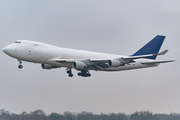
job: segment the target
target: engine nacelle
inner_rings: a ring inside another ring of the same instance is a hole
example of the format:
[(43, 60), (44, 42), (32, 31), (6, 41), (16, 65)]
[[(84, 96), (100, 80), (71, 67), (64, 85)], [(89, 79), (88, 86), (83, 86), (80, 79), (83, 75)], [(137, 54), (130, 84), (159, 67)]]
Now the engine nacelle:
[(58, 66), (55, 66), (47, 64), (41, 64), (42, 68), (45, 69), (46, 69), (59, 68)]
[(124, 64), (118, 60), (109, 60), (108, 64), (109, 64), (110, 67), (117, 67), (125, 65)]
[(78, 70), (82, 70), (86, 67), (88, 66), (83, 62), (79, 61), (75, 61), (73, 65), (74, 68)]

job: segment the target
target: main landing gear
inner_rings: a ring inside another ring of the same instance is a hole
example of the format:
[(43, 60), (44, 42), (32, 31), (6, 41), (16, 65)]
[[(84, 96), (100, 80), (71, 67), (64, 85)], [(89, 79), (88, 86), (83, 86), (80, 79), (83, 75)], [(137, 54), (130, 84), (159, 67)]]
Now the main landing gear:
[(67, 71), (69, 77), (73, 77), (72, 71), (70, 67)]
[[(90, 77), (91, 75), (88, 70), (83, 70), (77, 74), (79, 75), (77, 76), (86, 77)], [(67, 73), (69, 77), (73, 77), (72, 71), (71, 68), (67, 68)]]
[(86, 77), (90, 77), (91, 75), (88, 70), (82, 70), (82, 71), (78, 73), (78, 76)]
[(21, 69), (23, 68), (23, 66), (22, 64), (21, 66), (22, 62), (21, 60), (18, 60), (19, 62), (18, 68)]

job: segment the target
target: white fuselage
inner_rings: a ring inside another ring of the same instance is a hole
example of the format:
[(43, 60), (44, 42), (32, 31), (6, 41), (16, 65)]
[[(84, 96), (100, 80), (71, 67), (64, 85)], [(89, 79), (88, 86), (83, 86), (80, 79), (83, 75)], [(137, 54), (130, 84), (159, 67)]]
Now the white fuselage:
[[(102, 59), (106, 58), (113, 59), (118, 58), (125, 57), (125, 56), (110, 54), (95, 52), (86, 51), (82, 50), (71, 49), (58, 47), (51, 45), (33, 41), (21, 40), (19, 40), (14, 43), (7, 46), (3, 49), (4, 52), (10, 56), (19, 60), (31, 62), (36, 63), (47, 64), (54, 65), (60, 67), (74, 68), (72, 64), (66, 64), (60, 63), (53, 61), (50, 60), (56, 58), (61, 59), (70, 59), (79, 60), (98, 59)], [(135, 62), (127, 64), (123, 66), (115, 67), (109, 67), (102, 70), (103, 71), (116, 71), (134, 69), (141, 68), (158, 66), (158, 64), (147, 65), (145, 64), (141, 64), (141, 62), (143, 62), (154, 61), (152, 60), (146, 59), (142, 58), (144, 59), (139, 59), (135, 60)]]

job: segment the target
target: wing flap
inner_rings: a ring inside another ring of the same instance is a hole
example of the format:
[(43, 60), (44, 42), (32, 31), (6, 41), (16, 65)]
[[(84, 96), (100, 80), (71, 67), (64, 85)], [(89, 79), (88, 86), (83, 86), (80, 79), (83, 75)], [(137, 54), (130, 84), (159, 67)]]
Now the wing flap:
[(112, 59), (108, 58), (103, 58), (101, 59), (89, 59), (90, 63), (91, 62), (104, 63), (109, 61), (110, 60)]
[(169, 60), (167, 61), (158, 61), (146, 62), (141, 62), (141, 64), (158, 64), (162, 63), (175, 62), (174, 60)]
[(78, 60), (73, 59), (68, 59), (56, 58), (51, 58), (53, 59), (49, 59), (48, 61), (62, 63), (73, 63), (73, 62)]
[(101, 66), (96, 64), (94, 65), (92, 66), (94, 66), (99, 70), (103, 70), (105, 69)]

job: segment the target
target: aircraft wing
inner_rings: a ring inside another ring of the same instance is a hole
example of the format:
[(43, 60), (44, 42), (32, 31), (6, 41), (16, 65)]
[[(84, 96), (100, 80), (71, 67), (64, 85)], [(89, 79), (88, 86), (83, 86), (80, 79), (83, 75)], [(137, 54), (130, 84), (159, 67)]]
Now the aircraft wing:
[[(168, 50), (164, 50), (164, 51), (157, 54), (140, 55), (138, 56), (130, 56), (118, 58), (109, 58), (93, 59), (70, 59), (54, 58), (48, 60), (50, 61), (66, 64), (72, 63), (72, 64), (77, 61), (80, 61), (86, 64), (87, 66), (95, 68), (98, 70), (103, 70), (104, 68), (111, 67), (108, 64), (108, 62), (112, 60), (116, 60), (122, 63), (122, 65), (132, 63), (130, 62), (134, 62), (134, 59), (138, 59), (150, 57), (155, 56), (161, 55), (165, 55), (166, 54)], [(160, 61), (146, 62), (142, 62), (142, 64), (155, 64), (160, 63), (173, 62), (173, 60), (169, 61)]]
[(67, 59), (57, 58), (54, 58), (47, 60), (50, 61), (62, 63), (72, 63), (76, 61), (83, 61), (83, 62), (87, 61), (95, 63), (104, 63), (109, 61), (110, 59), (111, 61), (111, 58), (107, 58), (97, 59)]

